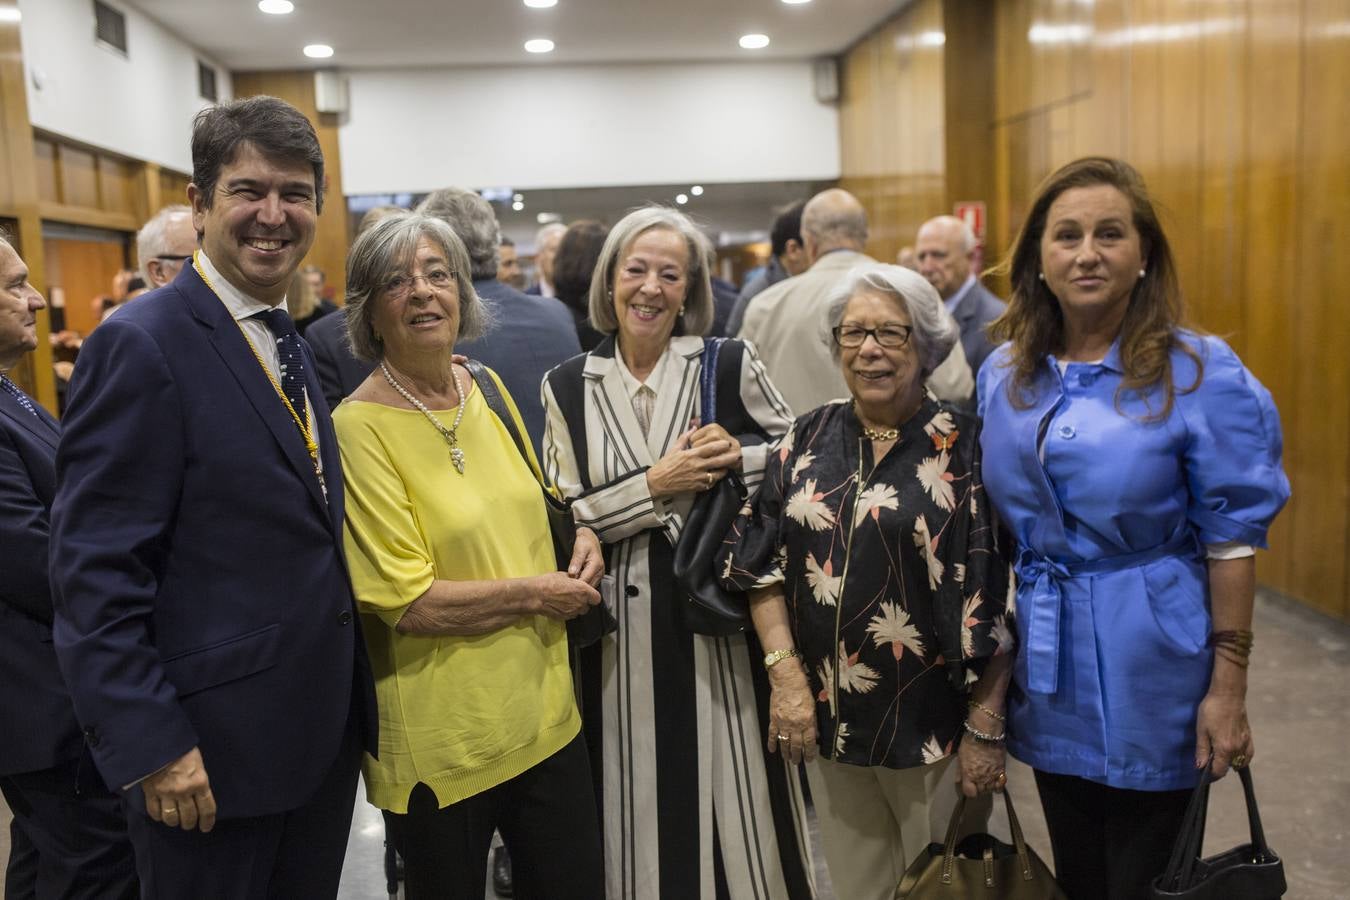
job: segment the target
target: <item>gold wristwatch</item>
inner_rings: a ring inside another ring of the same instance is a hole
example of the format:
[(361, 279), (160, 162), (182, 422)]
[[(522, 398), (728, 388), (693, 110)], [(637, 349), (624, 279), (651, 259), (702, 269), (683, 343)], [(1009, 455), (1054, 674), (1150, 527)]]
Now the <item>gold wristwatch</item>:
[(765, 655), (764, 660), (764, 666), (766, 670), (770, 669), (775, 665), (785, 659), (802, 656), (796, 648), (787, 648), (773, 651)]

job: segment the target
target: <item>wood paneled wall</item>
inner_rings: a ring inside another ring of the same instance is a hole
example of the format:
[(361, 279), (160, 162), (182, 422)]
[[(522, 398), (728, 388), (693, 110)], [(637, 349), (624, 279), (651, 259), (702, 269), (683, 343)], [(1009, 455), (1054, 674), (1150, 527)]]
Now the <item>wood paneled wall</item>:
[(233, 88), (236, 97), (271, 95), (289, 102), (307, 116), (314, 125), (324, 154), (326, 187), (324, 208), (320, 216), (315, 242), (302, 265), (317, 265), (325, 274), (327, 284), (333, 288), (335, 302), (341, 304), (345, 296), (345, 267), (349, 240), (346, 203), (342, 188), (340, 152), (338, 138), (339, 116), (332, 114), (319, 114), (316, 108), (314, 74), (312, 70), (233, 73)]
[[(989, 205), (989, 257), (992, 262), (1008, 247), (1040, 180), (1057, 166), (1086, 154), (1123, 156), (1141, 170), (1163, 211), (1165, 226), (1177, 257), (1190, 316), (1198, 326), (1226, 337), (1277, 399), (1285, 432), (1285, 462), (1295, 496), (1278, 521), (1258, 567), (1261, 581), (1335, 617), (1350, 618), (1350, 357), (1342, 349), (1350, 328), (1350, 307), (1339, 296), (1350, 279), (1350, 258), (1333, 239), (1350, 223), (1350, 116), (1344, 93), (1350, 81), (1350, 37), (1344, 0), (1006, 0), (990, 5), (967, 0), (919, 0), (850, 51), (844, 63), (846, 97), (842, 119), (844, 182), (869, 204), (879, 259), (911, 240), (916, 219), (948, 208), (953, 199), (985, 199)], [(902, 62), (903, 37), (936, 27), (945, 34), (940, 68)], [(891, 148), (900, 122), (918, 113), (927, 119), (906, 131), (920, 150)], [(936, 151), (942, 162), (937, 168), (916, 165), (914, 157)], [(943, 97), (936, 112), (916, 97)]]

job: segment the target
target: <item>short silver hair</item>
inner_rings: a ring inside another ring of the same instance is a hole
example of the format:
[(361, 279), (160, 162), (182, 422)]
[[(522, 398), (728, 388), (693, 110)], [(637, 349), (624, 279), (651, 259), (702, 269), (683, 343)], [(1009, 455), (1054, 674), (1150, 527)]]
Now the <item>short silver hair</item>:
[(432, 192), (418, 206), (416, 212), (422, 215), (437, 218), (447, 223), (463, 242), (471, 263), (470, 269), (473, 279), (495, 279), (498, 267), (498, 249), (500, 245), (500, 226), (490, 204), (477, 193), (459, 188), (451, 187)]
[(542, 244), (552, 235), (556, 233), (560, 236), (566, 232), (568, 226), (561, 222), (551, 222), (543, 226), (536, 231), (535, 238), (535, 252), (537, 253)]
[(151, 260), (164, 252), (166, 241), (166, 232), (171, 221), (178, 216), (184, 216), (190, 219), (193, 211), (188, 205), (174, 204), (163, 208), (144, 224), (137, 235), (137, 252), (139, 273), (149, 286), (153, 283), (147, 266)]
[(974, 231), (968, 222), (961, 218), (950, 215), (941, 215), (930, 219), (921, 224), (917, 234), (930, 225), (939, 225), (956, 228), (960, 241), (960, 249), (968, 256), (978, 245), (979, 241)]
[(704, 252), (707, 241), (688, 217), (672, 208), (656, 205), (650, 205), (631, 211), (608, 233), (597, 262), (589, 292), (589, 317), (593, 328), (605, 334), (614, 334), (619, 328), (613, 300), (613, 285), (619, 257), (640, 235), (654, 229), (666, 229), (674, 232), (684, 239), (688, 252), (687, 286), (684, 301), (684, 313), (677, 320), (675, 334), (704, 335), (712, 325), (714, 314), (714, 303)]
[(387, 216), (358, 236), (348, 255), (345, 314), (350, 348), (355, 356), (369, 362), (379, 361), (384, 355), (384, 344), (373, 328), (375, 305), (379, 303), (386, 284), (393, 277), (411, 270), (419, 241), (425, 237), (438, 246), (454, 271), (459, 300), (459, 327), (457, 341), (478, 338), (491, 324), (491, 314), (475, 292), (469, 275), (470, 259), (463, 243), (446, 222), (436, 217), (406, 212)]
[[(959, 327), (944, 305), (939, 295), (926, 278), (914, 271), (900, 266), (878, 263), (864, 263), (852, 268), (829, 294), (826, 307), (828, 327), (831, 333), (841, 322), (848, 303), (858, 292), (866, 290), (898, 298), (907, 311), (913, 330), (910, 338), (925, 376), (932, 373), (947, 357), (959, 338)], [(830, 337), (831, 352), (837, 361), (840, 357), (840, 348)]]

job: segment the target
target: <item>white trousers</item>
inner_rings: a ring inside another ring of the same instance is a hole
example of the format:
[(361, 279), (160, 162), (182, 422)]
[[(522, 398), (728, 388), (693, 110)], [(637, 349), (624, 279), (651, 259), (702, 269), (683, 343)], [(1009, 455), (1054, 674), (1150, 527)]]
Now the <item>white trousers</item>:
[[(819, 823), (821, 842), (837, 900), (890, 900), (909, 863), (931, 842), (942, 842), (958, 797), (952, 768), (954, 757), (930, 765), (901, 770), (843, 764), (820, 758), (806, 766)], [(975, 801), (968, 801), (960, 834), (986, 830), (991, 804), (987, 795)]]

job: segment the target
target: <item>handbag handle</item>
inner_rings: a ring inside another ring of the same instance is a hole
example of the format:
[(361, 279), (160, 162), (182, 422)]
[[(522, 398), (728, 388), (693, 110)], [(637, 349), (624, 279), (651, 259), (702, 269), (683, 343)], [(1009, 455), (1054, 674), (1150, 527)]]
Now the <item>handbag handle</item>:
[[(1212, 775), (1212, 754), (1188, 803), (1183, 823), (1162, 879), (1162, 885), (1169, 890), (1178, 891), (1191, 886), (1195, 871), (1202, 853), (1210, 787), (1215, 780)], [(1271, 856), (1260, 819), (1250, 767), (1235, 767), (1242, 785), (1248, 814), (1251, 846), (1254, 854), (1261, 861)]]
[(716, 423), (716, 386), (718, 362), (721, 347), (726, 338), (704, 338), (704, 352), (700, 380), (700, 416), (702, 425)]
[[(955, 861), (955, 848), (960, 825), (965, 809), (967, 797), (961, 792), (950, 820), (944, 844), (944, 853), (941, 877), (942, 884), (952, 884)], [(1011, 833), (1023, 880), (1031, 881), (1034, 875), (1028, 850), (1020, 823), (1016, 815), (1009, 791), (1003, 790), (1003, 795)]]

